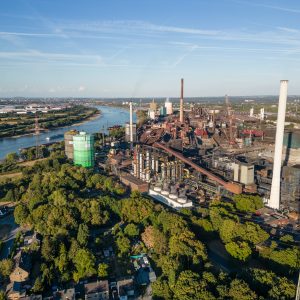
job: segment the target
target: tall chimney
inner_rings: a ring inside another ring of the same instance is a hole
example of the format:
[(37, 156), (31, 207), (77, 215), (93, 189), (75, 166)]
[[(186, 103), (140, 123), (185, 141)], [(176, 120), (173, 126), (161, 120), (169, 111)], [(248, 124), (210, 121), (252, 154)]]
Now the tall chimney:
[(183, 123), (184, 119), (184, 115), (183, 100), (183, 94), (184, 84), (184, 80), (182, 77), (181, 82), (181, 91), (180, 106), (180, 123)]
[(275, 209), (279, 209), (280, 205), (280, 193), (281, 173), (282, 153), (284, 133), (285, 118), (287, 97), (288, 80), (281, 80), (280, 85), (280, 91), (277, 121), (276, 128), (275, 149), (273, 167), (273, 171), (271, 191), (270, 198), (268, 204), (268, 206)]
[(130, 124), (129, 123), (130, 127), (130, 141), (132, 144), (133, 140), (133, 112), (132, 105), (132, 101), (130, 101)]

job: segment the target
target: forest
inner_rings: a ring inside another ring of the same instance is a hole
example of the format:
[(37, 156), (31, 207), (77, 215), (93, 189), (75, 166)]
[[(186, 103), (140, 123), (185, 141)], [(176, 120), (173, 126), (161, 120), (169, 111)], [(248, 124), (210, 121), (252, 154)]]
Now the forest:
[[(136, 192), (131, 193), (114, 178), (106, 174), (95, 173), (91, 170), (73, 166), (68, 162), (60, 151), (53, 151), (48, 159), (38, 162), (33, 166), (22, 169), (23, 178), (1, 182), (0, 190), (5, 192), (0, 197), (13, 198), (17, 203), (14, 213), (15, 221), (22, 226), (38, 232), (42, 237), (41, 249), (29, 249), (38, 265), (39, 272), (34, 279), (33, 293), (45, 292), (53, 285), (63, 285), (72, 282), (76, 283), (85, 278), (108, 278), (116, 273), (116, 263), (118, 267), (117, 275), (134, 274), (130, 262), (130, 255), (142, 253), (147, 253), (158, 277), (157, 281), (152, 284), (154, 299), (293, 299), (296, 287), (292, 279), (299, 267), (299, 249), (295, 247), (291, 235), (283, 236), (280, 241), (270, 240), (270, 235), (263, 228), (247, 219), (247, 215), (262, 205), (260, 197), (238, 196), (227, 202), (213, 200), (208, 208), (200, 208), (193, 211), (185, 209), (178, 212), (169, 210), (151, 199)], [(234, 260), (242, 262), (239, 272), (225, 272), (220, 270), (209, 257), (208, 242), (214, 239), (220, 240)], [(111, 245), (116, 253), (116, 262), (106, 262), (100, 252)], [(12, 260), (8, 259), (0, 262), (2, 276), (7, 277), (12, 269)], [(253, 258), (258, 264), (253, 265)], [(260, 251), (256, 249), (261, 244)]]

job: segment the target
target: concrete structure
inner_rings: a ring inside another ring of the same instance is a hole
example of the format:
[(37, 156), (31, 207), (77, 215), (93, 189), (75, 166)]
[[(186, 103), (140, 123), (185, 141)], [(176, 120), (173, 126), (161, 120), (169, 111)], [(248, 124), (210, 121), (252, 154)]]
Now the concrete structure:
[(108, 280), (104, 280), (102, 281), (98, 281), (89, 283), (84, 285), (85, 295), (85, 300), (108, 300), (109, 298), (109, 285)]
[(173, 106), (172, 102), (170, 102), (169, 98), (167, 98), (165, 104), (166, 111), (167, 115), (172, 115), (173, 113)]
[(167, 114), (166, 109), (166, 107), (165, 106), (161, 106), (159, 111), (160, 115), (161, 116), (165, 116)]
[(261, 108), (260, 111), (260, 120), (264, 120), (265, 114), (264, 108)]
[(274, 156), (273, 171), (271, 191), (270, 198), (268, 202), (268, 206), (275, 209), (279, 209), (280, 205), (280, 189), (281, 175), (282, 153), (283, 145), (284, 129), (286, 110), (287, 95), (288, 81), (286, 80), (281, 80), (280, 87), (280, 91), (278, 111), (277, 123), (275, 143), (275, 151)]
[(67, 132), (65, 132), (64, 137), (65, 149), (65, 153), (68, 158), (69, 159), (73, 160), (74, 158), (73, 140), (73, 137), (79, 133), (77, 130), (71, 130)]
[(236, 181), (246, 185), (249, 185), (254, 184), (254, 165), (242, 163), (234, 163), (233, 168), (234, 166), (234, 181)]
[(148, 112), (148, 117), (153, 120), (156, 118), (156, 111), (151, 109), (149, 109)]
[(155, 187), (150, 189), (149, 190), (149, 195), (158, 201), (175, 209), (185, 208), (189, 208), (193, 206), (193, 203), (185, 197), (178, 197), (173, 194), (161, 189), (162, 188)]
[(249, 116), (252, 117), (253, 117), (254, 113), (254, 109), (253, 106), (250, 110), (250, 112)]
[(130, 120), (129, 124), (130, 128), (130, 142), (133, 143), (133, 112), (132, 103), (131, 101), (129, 105), (130, 107)]
[(89, 168), (90, 167), (94, 167), (94, 136), (85, 132), (81, 132), (77, 135), (73, 136), (74, 158), (74, 164)]
[(117, 283), (117, 289), (119, 297), (120, 300), (136, 299), (133, 297), (135, 296), (134, 283), (133, 278), (126, 278), (128, 279), (119, 280)]
[(137, 124), (135, 123), (132, 124), (132, 126), (130, 126), (130, 122), (125, 124), (125, 141), (130, 142), (131, 142), (131, 128), (132, 130), (132, 141), (135, 142), (136, 142), (136, 136), (137, 128)]
[(180, 105), (180, 117), (179, 119), (182, 124), (184, 120), (184, 109), (183, 100), (183, 96), (184, 90), (183, 92), (184, 86), (184, 80), (182, 77), (181, 82), (181, 90)]

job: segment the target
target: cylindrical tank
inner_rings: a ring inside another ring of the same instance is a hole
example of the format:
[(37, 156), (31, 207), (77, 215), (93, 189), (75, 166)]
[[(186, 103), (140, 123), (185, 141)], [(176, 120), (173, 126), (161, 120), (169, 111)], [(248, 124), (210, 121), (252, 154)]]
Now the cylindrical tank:
[(68, 158), (73, 160), (74, 158), (73, 138), (73, 137), (78, 134), (78, 131), (76, 130), (71, 130), (66, 132), (65, 132), (64, 136), (65, 148), (65, 153)]
[(73, 136), (74, 159), (74, 164), (89, 168), (90, 167), (94, 167), (94, 136), (85, 132), (81, 132), (78, 134)]

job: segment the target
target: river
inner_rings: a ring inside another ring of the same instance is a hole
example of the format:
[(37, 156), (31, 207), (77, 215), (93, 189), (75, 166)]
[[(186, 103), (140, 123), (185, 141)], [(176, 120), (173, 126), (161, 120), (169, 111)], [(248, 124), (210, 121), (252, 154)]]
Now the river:
[[(50, 131), (45, 132), (41, 132), (39, 136), (39, 144), (45, 144), (51, 142), (55, 142), (63, 140), (63, 134), (67, 131), (71, 129), (75, 129), (79, 131), (85, 131), (89, 133), (103, 132), (107, 133), (107, 127), (115, 125), (123, 125), (129, 121), (129, 110), (123, 108), (106, 106), (94, 106), (101, 111), (101, 115), (94, 119), (78, 124), (73, 124), (72, 126), (68, 126), (49, 130)], [(36, 142), (36, 136), (32, 134), (19, 137), (3, 138), (0, 139), (0, 159), (3, 159), (9, 153), (14, 152), (18, 152), (20, 148), (25, 148), (35, 146)], [(136, 119), (136, 115), (134, 115), (134, 122)], [(45, 138), (50, 137), (50, 141)]]

